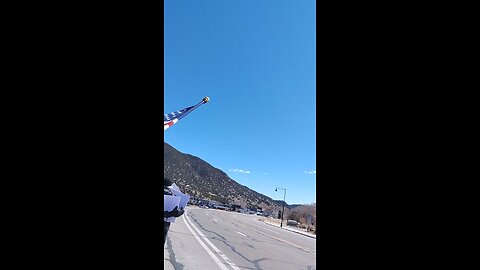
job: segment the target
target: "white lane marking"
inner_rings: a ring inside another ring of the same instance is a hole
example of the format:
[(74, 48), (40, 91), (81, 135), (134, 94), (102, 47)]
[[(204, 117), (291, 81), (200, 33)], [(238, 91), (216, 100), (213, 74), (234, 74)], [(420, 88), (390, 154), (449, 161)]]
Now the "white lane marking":
[[(246, 227), (263, 235), (277, 240), (285, 243), (302, 250), (307, 252), (311, 251), (309, 249), (302, 247), (299, 246), (289, 241), (285, 240), (279, 238), (265, 233), (248, 226), (239, 222), (237, 223), (239, 224)], [(227, 219), (228, 219), (233, 222), (233, 220), (226, 218)], [(266, 228), (261, 228), (264, 229)]]
[(236, 270), (241, 270), (232, 262), (231, 262), (229, 258), (224, 254), (211, 242), (208, 239), (195, 225), (191, 222), (186, 214), (184, 214), (184, 219), (188, 221), (193, 228), (203, 239), (207, 244), (209, 244), (212, 249), (220, 256), (225, 260), (225, 262), (229, 264), (232, 268)]
[(281, 234), (280, 233), (266, 228), (262, 228), (263, 229), (277, 234)]
[(217, 222), (219, 221), (214, 218), (213, 219), (213, 220)]
[(246, 235), (238, 231), (235, 231), (238, 233), (246, 237)]
[(208, 248), (198, 236), (191, 228), (188, 223), (186, 218), (185, 217), (187, 213), (185, 212), (182, 216), (187, 227), (196, 239), (206, 251), (217, 265), (223, 270), (228, 270), (228, 269), (219, 258), (214, 255), (212, 251)]
[[(311, 250), (305, 247), (302, 247), (294, 243), (265, 233), (239, 222), (236, 223), (239, 224), (255, 231), (261, 234), (277, 240), (302, 250), (310, 254), (312, 254), (310, 252)], [(274, 233), (282, 235), (282, 234), (273, 230), (266, 228), (262, 226), (261, 230), (266, 230)], [(236, 222), (228, 217), (222, 215), (221, 217), (232, 222)], [(235, 230), (236, 232), (245, 236), (246, 238), (246, 235), (239, 232)], [(258, 219), (254, 218), (251, 219), (254, 221), (258, 221)], [(313, 253), (316, 254), (316, 250), (313, 250)], [(237, 215), (231, 215), (234, 217)]]
[[(259, 233), (263, 235), (277, 240), (302, 250), (308, 253), (310, 253), (311, 250), (305, 247), (302, 247), (290, 241), (282, 239), (266, 233), (260, 231), (251, 227), (240, 222), (236, 222), (230, 218), (224, 215), (220, 216), (220, 217), (248, 228)], [(282, 235), (281, 233), (264, 227), (262, 226), (261, 230), (266, 230), (272, 232), (276, 234)], [(251, 217), (252, 222), (253, 221), (258, 222), (258, 221), (257, 217)], [(233, 217), (237, 216), (235, 214), (231, 216)], [(239, 232), (235, 230), (238, 234)], [(243, 235), (246, 237), (246, 235), (242, 234)], [(289, 230), (286, 231), (290, 232)], [(225, 213), (220, 213), (223, 214)]]

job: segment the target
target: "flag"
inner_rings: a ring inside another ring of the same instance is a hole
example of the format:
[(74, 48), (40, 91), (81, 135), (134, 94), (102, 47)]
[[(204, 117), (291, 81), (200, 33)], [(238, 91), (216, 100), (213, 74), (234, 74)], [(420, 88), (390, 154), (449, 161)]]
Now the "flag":
[(167, 114), (164, 114), (164, 131), (170, 127), (174, 124), (178, 122), (182, 117), (192, 111), (195, 106), (191, 106), (191, 107), (186, 108), (178, 111)]
[(203, 104), (207, 103), (210, 99), (208, 97), (204, 97), (201, 102), (193, 106), (191, 106), (181, 110), (167, 114), (164, 114), (164, 131), (166, 130), (174, 124), (176, 123), (182, 118)]

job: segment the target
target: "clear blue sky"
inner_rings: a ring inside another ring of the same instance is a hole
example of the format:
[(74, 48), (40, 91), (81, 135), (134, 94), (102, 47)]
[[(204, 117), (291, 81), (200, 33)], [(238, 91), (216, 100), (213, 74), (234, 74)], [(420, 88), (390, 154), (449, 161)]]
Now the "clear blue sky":
[(169, 113), (196, 104), (206, 95), (212, 99), (164, 132), (164, 140), (180, 151), (197, 156), (223, 171), (237, 182), (274, 199), (283, 199), (283, 190), (274, 191), (276, 187), (287, 188), (286, 200), (288, 204), (316, 203), (316, 17), (314, 0), (201, 0), (165, 0), (164, 48), (164, 113)]

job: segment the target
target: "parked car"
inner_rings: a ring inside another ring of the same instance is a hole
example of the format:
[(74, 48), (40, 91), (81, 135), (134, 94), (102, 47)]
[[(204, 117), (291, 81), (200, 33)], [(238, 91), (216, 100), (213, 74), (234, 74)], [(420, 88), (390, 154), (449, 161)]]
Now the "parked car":
[(298, 226), (298, 222), (294, 220), (287, 220), (287, 225), (292, 226)]

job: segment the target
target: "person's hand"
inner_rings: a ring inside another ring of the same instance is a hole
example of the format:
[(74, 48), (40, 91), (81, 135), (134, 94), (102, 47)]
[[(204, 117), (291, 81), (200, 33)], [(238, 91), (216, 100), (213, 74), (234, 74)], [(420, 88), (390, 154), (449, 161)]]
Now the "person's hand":
[(165, 218), (174, 217), (178, 217), (184, 214), (184, 209), (178, 209), (178, 206), (177, 206), (171, 211), (164, 211), (164, 216)]
[(176, 206), (174, 210), (173, 210), (175, 218), (176, 217), (178, 217), (184, 214), (184, 212), (185, 212), (183, 208), (179, 209), (178, 210)]

